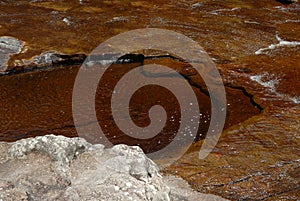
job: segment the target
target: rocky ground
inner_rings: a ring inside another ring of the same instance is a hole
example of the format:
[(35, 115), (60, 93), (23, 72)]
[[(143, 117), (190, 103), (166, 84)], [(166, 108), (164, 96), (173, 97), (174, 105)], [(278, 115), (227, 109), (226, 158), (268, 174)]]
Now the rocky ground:
[(126, 145), (117, 145), (109, 149), (100, 144), (92, 145), (88, 143), (82, 138), (69, 138), (61, 136), (48, 135), (45, 136), (20, 140), (14, 143), (0, 143), (0, 190), (0, 200), (10, 201), (17, 200), (101, 200), (123, 201), (127, 200), (178, 201), (194, 201), (206, 200), (225, 201), (225, 199), (213, 195), (197, 193), (190, 188), (188, 184), (181, 179), (173, 176), (162, 177), (156, 164), (144, 154), (142, 150), (138, 147), (130, 147)]
[[(121, 1), (115, 0), (98, 2), (82, 1), (19, 1), (15, 2), (5, 1), (0, 2), (0, 90), (0, 141), (14, 141), (24, 138), (52, 133), (72, 137), (77, 136), (72, 117), (72, 91), (76, 75), (81, 64), (91, 51), (108, 38), (132, 29), (151, 27), (169, 29), (183, 34), (198, 42), (207, 52), (215, 63), (222, 76), (227, 96), (227, 117), (224, 131), (215, 149), (205, 160), (199, 160), (197, 154), (203, 142), (203, 134), (207, 129), (210, 116), (210, 101), (205, 84), (199, 75), (194, 74), (187, 64), (165, 53), (142, 52), (145, 56), (143, 60), (136, 60), (134, 65), (145, 63), (155, 63), (171, 66), (188, 79), (202, 104), (200, 109), (206, 117), (201, 124), (198, 139), (181, 159), (163, 170), (164, 174), (170, 174), (182, 177), (196, 190), (203, 193), (212, 193), (231, 200), (300, 200), (299, 170), (300, 166), (299, 144), (300, 120), (300, 37), (299, 24), (300, 4), (296, 1), (272, 1), (268, 0), (258, 1), (249, 0), (243, 1), (184, 1)], [(138, 143), (123, 135), (117, 136), (111, 133), (110, 139), (117, 144), (121, 142), (133, 145)], [(151, 142), (141, 145), (145, 151), (153, 149)], [(147, 118), (136, 115), (141, 124), (147, 122)], [(117, 64), (126, 69), (128, 64)], [(104, 122), (111, 122), (109, 115)], [(168, 107), (172, 104), (165, 98)], [(108, 127), (115, 133), (114, 127)]]

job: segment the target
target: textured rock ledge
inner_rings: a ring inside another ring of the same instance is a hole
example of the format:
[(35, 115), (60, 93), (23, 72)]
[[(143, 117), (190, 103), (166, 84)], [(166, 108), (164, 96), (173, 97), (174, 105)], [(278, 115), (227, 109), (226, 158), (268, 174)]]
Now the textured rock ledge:
[(117, 145), (111, 148), (106, 148), (102, 145), (92, 145), (81, 138), (69, 138), (61, 136), (47, 135), (47, 136), (25, 139), (12, 143), (0, 143), (0, 200), (158, 200), (225, 200), (225, 199), (212, 195), (197, 193), (191, 190), (187, 183), (180, 179), (173, 176), (167, 176), (163, 177), (159, 174), (157, 165), (145, 155), (139, 147), (132, 147), (125, 145)]

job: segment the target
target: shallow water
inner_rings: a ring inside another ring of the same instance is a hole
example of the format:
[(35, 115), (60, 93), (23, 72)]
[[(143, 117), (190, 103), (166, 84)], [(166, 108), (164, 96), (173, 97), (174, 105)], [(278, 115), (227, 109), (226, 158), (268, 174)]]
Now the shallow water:
[[(69, 56), (80, 53), (87, 55), (103, 41), (119, 33), (138, 28), (154, 27), (169, 29), (183, 34), (198, 42), (208, 53), (217, 66), (222, 76), (227, 94), (228, 112), (224, 131), (216, 148), (205, 160), (199, 160), (197, 156), (209, 121), (210, 111), (210, 102), (205, 85), (200, 76), (195, 75), (185, 63), (171, 57), (147, 58), (144, 63), (154, 63), (170, 66), (188, 79), (201, 102), (200, 111), (205, 114), (197, 137), (198, 141), (191, 146), (188, 153), (164, 171), (184, 177), (197, 191), (217, 194), (230, 199), (267, 200), (299, 200), (299, 139), (300, 55), (300, 28), (299, 24), (300, 4), (283, 5), (278, 2), (266, 0), (260, 1), (247, 0), (213, 1), (120, 1), (111, 1), (14, 1), (0, 1), (0, 36), (11, 36), (23, 42), (21, 53), (7, 51), (0, 55), (1, 67), (1, 74), (12, 73), (0, 77), (0, 141), (13, 141), (21, 138), (51, 133), (72, 136), (77, 136), (72, 117), (72, 91), (76, 73), (85, 56)], [(144, 106), (132, 113), (139, 125), (146, 125), (150, 122), (145, 112), (150, 106), (143, 103), (144, 92), (136, 96), (136, 104)], [(117, 135), (110, 133), (109, 138), (116, 143), (127, 141), (130, 145), (139, 143), (123, 135)], [(165, 100), (165, 106), (172, 108), (175, 104), (164, 97), (148, 96), (149, 103), (155, 103), (159, 97)], [(150, 151), (156, 148), (157, 139), (142, 145), (145, 151)], [(69, 55), (62, 65), (61, 58), (51, 57), (50, 52)], [(100, 102), (96, 108), (100, 119), (103, 115)], [(162, 142), (161, 146), (168, 144), (168, 140), (173, 137), (170, 133)], [(167, 54), (144, 51), (145, 56)], [(124, 70), (134, 64), (122, 64)], [(99, 96), (109, 97), (110, 91)], [(108, 121), (112, 116), (104, 116)], [(9, 54), (11, 59), (6, 63)], [(106, 128), (111, 132), (113, 128)]]
[[(58, 67), (51, 69), (39, 71), (35, 71), (1, 77), (0, 87), (2, 92), (0, 96), (1, 103), (4, 107), (0, 110), (1, 114), (1, 130), (0, 139), (3, 141), (12, 141), (26, 137), (30, 137), (47, 133), (62, 134), (68, 136), (76, 136), (76, 132), (72, 116), (72, 95), (74, 83), (79, 67), (75, 66)], [(101, 80), (96, 98), (96, 108), (98, 119), (103, 125), (113, 123), (110, 108), (110, 101), (114, 88), (109, 89), (107, 83), (112, 83), (118, 80), (124, 73), (129, 71), (132, 67), (141, 65), (141, 63), (131, 64), (120, 64), (113, 66), (110, 75), (105, 76), (105, 80)], [(167, 91), (161, 92), (161, 90), (152, 88), (145, 91), (133, 98), (136, 109), (133, 110), (133, 115), (137, 124), (143, 126), (149, 124), (147, 118), (148, 108), (159, 101), (168, 112), (180, 107), (173, 104), (177, 101), (168, 98)], [(227, 89), (228, 101), (228, 116), (225, 128), (229, 127), (243, 121), (252, 116), (261, 113), (259, 109), (252, 105), (249, 98), (242, 91), (228, 88)], [(201, 122), (197, 138), (203, 137), (207, 131), (210, 120), (210, 99), (206, 94), (200, 91), (199, 86), (195, 85), (193, 89), (198, 98), (201, 115)], [(111, 133), (109, 138), (116, 143), (120, 142), (125, 142), (134, 145), (141, 144), (141, 142), (127, 139), (119, 135), (119, 130), (112, 131), (117, 127), (114, 124), (107, 127), (107, 132)], [(188, 64), (182, 63), (168, 58), (162, 59), (146, 59), (145, 64), (153, 63), (168, 66), (177, 66), (178, 69), (183, 68)], [(172, 125), (166, 127), (175, 128), (178, 126)], [(95, 122), (84, 122), (84, 124), (97, 123)], [(165, 135), (165, 139), (173, 139)], [(108, 123), (103, 122), (103, 119), (107, 119)], [(144, 142), (149, 145), (154, 143), (148, 142)], [(145, 151), (150, 148), (145, 147)], [(114, 70), (114, 68), (122, 70)], [(238, 109), (235, 105), (239, 105)], [(171, 122), (171, 118), (167, 121)]]

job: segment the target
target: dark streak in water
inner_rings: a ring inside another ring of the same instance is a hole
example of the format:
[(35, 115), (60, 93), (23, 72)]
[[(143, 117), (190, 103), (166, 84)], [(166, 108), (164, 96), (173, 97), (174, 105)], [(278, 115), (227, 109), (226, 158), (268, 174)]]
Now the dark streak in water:
[(82, 54), (67, 55), (53, 54), (58, 58), (60, 58), (56, 61), (51, 61), (51, 64), (38, 64), (32, 63), (28, 65), (21, 66), (17, 66), (13, 68), (3, 72), (0, 72), (0, 77), (2, 76), (19, 74), (24, 73), (36, 71), (46, 70), (58, 67), (65, 66), (78, 65), (83, 63), (86, 58), (86, 55)]

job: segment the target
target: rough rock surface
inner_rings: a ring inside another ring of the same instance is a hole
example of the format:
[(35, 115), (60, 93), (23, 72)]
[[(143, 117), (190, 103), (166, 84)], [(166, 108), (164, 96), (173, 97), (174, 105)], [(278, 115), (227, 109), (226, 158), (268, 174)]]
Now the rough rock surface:
[(182, 200), (226, 200), (213, 195), (206, 195), (194, 192), (189, 187), (184, 181), (173, 176), (167, 176), (164, 178), (159, 174), (157, 165), (145, 155), (139, 147), (132, 147), (125, 145), (117, 145), (111, 148), (104, 148), (103, 144), (91, 145), (81, 138), (69, 138), (61, 136), (47, 135), (47, 136), (25, 139), (12, 143), (0, 143), (0, 200), (106, 200), (151, 200), (155, 201)]
[[(11, 37), (4, 36), (0, 37), (0, 72), (2, 72), (6, 70), (8, 60), (10, 59), (10, 55), (16, 54), (20, 53), (23, 46), (23, 42), (17, 39), (12, 37)], [(0, 27), (1, 29), (1, 25)]]

